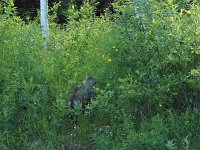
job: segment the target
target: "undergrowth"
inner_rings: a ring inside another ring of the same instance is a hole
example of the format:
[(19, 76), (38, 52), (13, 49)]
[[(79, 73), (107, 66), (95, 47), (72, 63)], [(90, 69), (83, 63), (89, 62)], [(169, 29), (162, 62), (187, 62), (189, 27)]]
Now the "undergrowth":
[[(200, 132), (199, 123), (200, 111), (199, 107), (200, 95), (200, 10), (198, 2), (191, 4), (190, 8), (184, 9), (174, 1), (158, 2), (147, 1), (145, 7), (141, 7), (142, 12), (138, 15), (136, 10), (136, 6), (128, 2), (112, 4), (116, 13), (105, 12), (101, 17), (94, 16), (94, 7), (87, 2), (77, 11), (73, 6), (68, 12), (68, 23), (62, 27), (53, 22), (57, 14), (51, 15), (49, 24), (51, 37), (48, 48), (44, 48), (41, 36), (41, 30), (37, 20), (25, 24), (16, 14), (14, 8), (9, 5), (5, 8), (1, 7), (0, 24), (0, 122), (0, 149), (88, 149), (105, 150), (109, 149), (118, 150), (135, 150), (186, 149), (200, 149)], [(79, 113), (77, 122), (73, 122), (69, 117), (71, 112), (65, 106), (73, 87), (82, 81), (85, 77), (90, 75), (95, 76), (97, 80), (96, 90), (97, 95), (85, 115)]]

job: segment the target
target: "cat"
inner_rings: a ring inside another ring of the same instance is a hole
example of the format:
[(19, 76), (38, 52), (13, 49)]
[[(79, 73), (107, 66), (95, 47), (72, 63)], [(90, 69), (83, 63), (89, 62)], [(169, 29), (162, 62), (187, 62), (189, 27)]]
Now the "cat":
[(85, 110), (86, 106), (90, 103), (92, 102), (90, 101), (94, 98), (95, 94), (95, 90), (94, 87), (96, 79), (95, 77), (91, 76), (89, 77), (88, 77), (80, 84), (76, 86), (75, 87), (73, 90), (72, 94), (70, 96), (69, 103), (68, 101), (68, 106), (72, 109), (74, 109), (79, 106), (83, 110)]

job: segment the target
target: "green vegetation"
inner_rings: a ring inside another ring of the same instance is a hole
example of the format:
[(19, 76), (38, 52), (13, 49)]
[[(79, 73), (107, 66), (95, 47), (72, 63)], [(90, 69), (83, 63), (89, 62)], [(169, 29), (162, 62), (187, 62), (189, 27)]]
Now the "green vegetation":
[[(183, 3), (179, 4), (172, 0), (157, 2), (148, 1), (140, 15), (135, 14), (134, 5), (128, 2), (114, 4), (115, 14), (107, 12), (101, 17), (94, 17), (94, 7), (86, 3), (77, 11), (73, 7), (68, 11), (69, 15), (68, 22), (64, 28), (55, 23), (56, 13), (51, 14), (49, 21), (51, 40), (46, 50), (42, 43), (40, 26), (37, 19), (33, 22), (25, 23), (15, 14), (15, 10), (9, 4), (6, 8), (0, 7), (0, 149), (4, 150), (11, 149), (22, 150), (33, 149), (106, 150), (170, 150), (181, 149), (185, 150), (194, 149), (200, 149), (200, 46), (200, 8), (199, 3), (195, 2), (186, 7)], [(71, 111), (65, 106), (73, 87), (90, 75), (95, 76), (97, 80), (96, 90), (98, 94), (84, 116), (77, 111), (78, 118), (77, 122), (73, 122), (70, 118)], [(56, 12), (57, 6), (53, 7)]]

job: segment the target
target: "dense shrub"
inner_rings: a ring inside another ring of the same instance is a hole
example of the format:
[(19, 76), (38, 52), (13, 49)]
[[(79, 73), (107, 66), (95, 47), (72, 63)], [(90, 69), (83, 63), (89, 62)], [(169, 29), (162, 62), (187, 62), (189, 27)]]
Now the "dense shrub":
[[(56, 14), (50, 15), (50, 24), (51, 37), (48, 47), (44, 48), (41, 37), (41, 30), (37, 20), (26, 24), (17, 17), (11, 6), (6, 7), (6, 13), (0, 15), (0, 62), (0, 149), (97, 149), (101, 150), (112, 149), (142, 149), (199, 149), (200, 130), (199, 126), (200, 76), (200, 29), (199, 20), (200, 8), (198, 3), (194, 1), (187, 9), (175, 1), (157, 2), (147, 1), (145, 5), (137, 6), (128, 1), (113, 4), (115, 15), (107, 12), (102, 17), (94, 17), (94, 8), (87, 2), (77, 11), (72, 7), (69, 11), (70, 15), (68, 23), (63, 28), (53, 22)], [(97, 95), (84, 115), (77, 111), (77, 122), (70, 119), (72, 111), (65, 106), (74, 85), (80, 83), (85, 77), (93, 74), (97, 79), (96, 91)], [(136, 11), (138, 6), (142, 12)], [(57, 6), (52, 9), (56, 12)]]

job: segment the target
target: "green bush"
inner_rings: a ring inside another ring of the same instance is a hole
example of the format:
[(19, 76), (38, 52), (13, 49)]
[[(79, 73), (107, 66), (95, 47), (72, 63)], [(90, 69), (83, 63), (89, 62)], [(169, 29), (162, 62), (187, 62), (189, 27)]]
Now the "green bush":
[[(139, 149), (199, 149), (200, 130), (199, 126), (200, 74), (200, 38), (199, 16), (200, 12), (199, 2), (195, 2), (186, 8), (186, 3), (179, 3), (172, 1), (153, 2), (149, 1), (140, 6), (141, 10), (140, 14), (136, 11), (138, 7), (127, 1), (113, 4), (115, 13), (106, 12), (102, 17), (94, 17), (94, 7), (87, 2), (77, 11), (73, 7), (68, 10), (69, 19), (64, 28), (53, 22), (56, 15), (53, 11), (49, 24), (51, 35), (48, 47), (44, 48), (41, 36), (41, 30), (37, 20), (25, 24), (16, 14), (11, 4), (4, 8), (0, 6), (0, 49), (0, 145), (0, 149), (97, 149), (102, 150), (111, 149), (116, 150)], [(67, 101), (74, 86), (84, 80), (85, 76), (95, 76), (97, 80), (96, 91), (97, 95), (84, 114), (77, 112), (77, 122), (70, 119), (72, 111), (65, 107)], [(58, 5), (50, 10), (57, 12)]]

